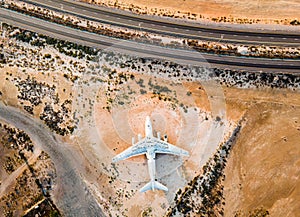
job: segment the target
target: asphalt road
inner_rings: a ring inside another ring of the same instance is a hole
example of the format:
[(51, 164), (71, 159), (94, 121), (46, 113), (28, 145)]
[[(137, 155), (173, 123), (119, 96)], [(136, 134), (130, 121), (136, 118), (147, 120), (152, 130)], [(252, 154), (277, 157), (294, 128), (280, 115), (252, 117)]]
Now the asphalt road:
[(300, 72), (300, 60), (294, 60), (267, 59), (259, 58), (244, 58), (233, 56), (221, 56), (210, 54), (205, 54), (193, 51), (173, 49), (130, 41), (107, 37), (88, 32), (82, 31), (32, 17), (1, 8), (0, 9), (0, 21), (4, 22), (43, 34), (57, 38), (97, 48), (109, 50), (141, 57), (150, 57), (170, 60), (180, 64), (187, 64), (222, 68), (241, 69), (255, 71), (287, 72), (298, 73)]
[(77, 155), (72, 152), (68, 145), (59, 140), (59, 138), (55, 137), (52, 132), (43, 125), (33, 118), (20, 112), (20, 111), (15, 108), (9, 107), (0, 102), (0, 118), (16, 127), (25, 131), (30, 137), (36, 146), (48, 153), (55, 166), (57, 175), (57, 188), (53, 189), (56, 196), (54, 200), (56, 204), (66, 216), (78, 217), (89, 216), (97, 217), (98, 216), (104, 216), (97, 202), (78, 173), (78, 168), (80, 168), (80, 159), (74, 159)]
[(129, 12), (102, 7), (94, 5), (91, 5), (75, 1), (65, 0), (22, 0), (22, 1), (53, 10), (71, 14), (83, 18), (109, 24), (136, 29), (140, 29), (145, 31), (184, 38), (217, 41), (221, 40), (227, 42), (246, 44), (260, 44), (269, 45), (292, 46), (299, 46), (300, 42), (300, 33), (296, 31), (268, 31), (256, 29), (239, 29), (236, 27), (230, 26), (232, 27), (218, 26), (216, 25), (212, 26), (196, 23), (179, 21), (174, 19), (158, 18), (160, 17), (141, 15), (136, 15)]

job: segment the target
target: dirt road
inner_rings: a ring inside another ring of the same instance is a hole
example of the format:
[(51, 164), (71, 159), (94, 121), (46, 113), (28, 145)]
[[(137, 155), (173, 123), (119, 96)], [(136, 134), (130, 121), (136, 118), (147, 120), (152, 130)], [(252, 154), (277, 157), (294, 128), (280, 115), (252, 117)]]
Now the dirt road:
[(0, 118), (18, 128), (22, 129), (29, 135), (36, 146), (48, 153), (55, 165), (57, 176), (57, 185), (54, 191), (54, 201), (64, 214), (66, 216), (104, 216), (104, 215), (97, 202), (82, 179), (79, 172), (80, 164), (82, 163), (78, 157), (68, 146), (68, 145), (62, 142), (46, 128), (42, 124), (30, 117), (22, 113), (18, 110), (0, 103)]

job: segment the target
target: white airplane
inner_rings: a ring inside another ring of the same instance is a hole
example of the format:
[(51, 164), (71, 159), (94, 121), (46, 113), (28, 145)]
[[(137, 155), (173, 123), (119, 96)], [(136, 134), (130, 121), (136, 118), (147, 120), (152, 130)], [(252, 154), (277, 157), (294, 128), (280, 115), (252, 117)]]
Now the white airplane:
[(155, 164), (155, 159), (156, 153), (163, 154), (170, 154), (182, 156), (189, 156), (188, 152), (182, 149), (168, 143), (166, 134), (164, 137), (164, 140), (161, 140), (159, 131), (157, 134), (157, 138), (154, 137), (153, 134), (151, 121), (148, 115), (145, 122), (145, 130), (146, 136), (142, 140), (141, 134), (138, 134), (138, 138), (139, 142), (135, 143), (135, 137), (132, 138), (132, 146), (128, 148), (119, 154), (115, 156), (112, 160), (112, 162), (116, 162), (122, 160), (135, 156), (146, 154), (148, 162), (148, 168), (150, 176), (150, 182), (140, 189), (140, 192), (144, 192), (148, 190), (152, 190), (157, 189), (161, 190), (168, 191), (167, 187), (155, 180), (156, 171)]

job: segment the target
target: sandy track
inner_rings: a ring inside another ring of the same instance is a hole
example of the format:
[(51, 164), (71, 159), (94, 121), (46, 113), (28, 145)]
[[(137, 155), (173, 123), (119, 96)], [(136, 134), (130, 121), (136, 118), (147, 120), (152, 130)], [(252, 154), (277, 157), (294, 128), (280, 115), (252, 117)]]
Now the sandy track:
[[(3, 180), (0, 186), (0, 198), (3, 197), (4, 193), (5, 195), (9, 189), (10, 190), (9, 186), (16, 181), (17, 177), (23, 173), (25, 169), (27, 169), (28, 168), (26, 163), (23, 163), (21, 166), (16, 169), (16, 170)], [(36, 161), (38, 157), (41, 153), (41, 150), (39, 149), (34, 149), (34, 153), (33, 154), (28, 160), (28, 164), (31, 164)]]

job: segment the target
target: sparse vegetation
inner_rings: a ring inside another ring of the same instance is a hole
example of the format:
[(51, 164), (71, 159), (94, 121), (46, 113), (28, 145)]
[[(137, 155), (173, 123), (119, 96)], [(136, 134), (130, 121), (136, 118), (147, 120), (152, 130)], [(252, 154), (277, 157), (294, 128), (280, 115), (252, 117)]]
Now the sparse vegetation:
[(56, 176), (50, 158), (44, 158), (47, 154), (43, 152), (38, 159), (39, 162), (30, 165), (28, 160), (32, 155), (34, 147), (30, 137), (23, 131), (1, 123), (0, 126), (0, 132), (1, 142), (3, 146), (2, 151), (6, 154), (4, 157), (5, 161), (3, 165), (6, 169), (6, 173), (10, 174), (20, 167), (22, 165), (26, 165), (23, 172), (14, 181), (17, 183), (9, 183), (13, 185), (8, 187), (8, 192), (0, 198), (0, 211), (6, 216), (15, 216), (17, 210), (24, 210), (28, 209), (41, 200), (49, 195), (47, 192), (51, 190), (53, 182)]
[(224, 170), (232, 145), (233, 145), (241, 127), (241, 123), (239, 123), (232, 135), (226, 143), (220, 145), (214, 156), (204, 165), (202, 170), (202, 174), (197, 176), (183, 189), (178, 190), (175, 196), (175, 206), (168, 209), (166, 216), (175, 216), (179, 213), (186, 215), (193, 213), (202, 216), (214, 216), (223, 215), (223, 206), (225, 203), (223, 195), (223, 188), (222, 182), (225, 179)]

